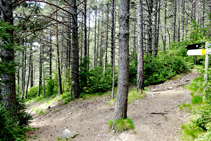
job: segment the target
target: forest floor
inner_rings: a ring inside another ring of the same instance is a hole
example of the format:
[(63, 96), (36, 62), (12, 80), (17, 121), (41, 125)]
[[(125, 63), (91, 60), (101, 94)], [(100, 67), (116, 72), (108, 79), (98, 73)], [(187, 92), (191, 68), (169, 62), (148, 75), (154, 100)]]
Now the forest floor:
[[(182, 86), (186, 85), (198, 76), (196, 72), (192, 71), (186, 74), (183, 74), (178, 78), (173, 79), (157, 85), (149, 86), (149, 90), (144, 98), (132, 101), (128, 106), (128, 117), (133, 120), (135, 126), (134, 130), (127, 131), (119, 133), (110, 132), (107, 124), (114, 114), (114, 103), (110, 105), (107, 104), (109, 100), (109, 95), (89, 98), (84, 100), (80, 99), (73, 101), (66, 105), (54, 101), (50, 103), (42, 102), (43, 103), (35, 102), (29, 104), (28, 111), (33, 111), (34, 115), (30, 125), (37, 129), (34, 131), (30, 131), (25, 135), (36, 138), (28, 138), (28, 140), (37, 141), (55, 141), (60, 139), (63, 130), (67, 128), (72, 131), (76, 131), (79, 135), (72, 139), (74, 141), (178, 141), (181, 137), (180, 132), (181, 126), (186, 122), (188, 122), (190, 117), (188, 112), (179, 110), (178, 105), (184, 103), (190, 103), (191, 96), (190, 95), (191, 91), (184, 88)], [(40, 113), (44, 114), (38, 114), (38, 112), (34, 112), (36, 108), (45, 109)], [(48, 108), (49, 105), (52, 108)]]

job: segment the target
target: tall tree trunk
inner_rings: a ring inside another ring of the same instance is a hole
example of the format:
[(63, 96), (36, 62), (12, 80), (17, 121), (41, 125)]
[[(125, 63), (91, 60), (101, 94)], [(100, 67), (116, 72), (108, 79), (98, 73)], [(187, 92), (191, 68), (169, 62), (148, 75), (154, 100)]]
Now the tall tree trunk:
[[(6, 70), (14, 70), (14, 71), (3, 71), (1, 74), (1, 102), (8, 111), (10, 111), (16, 108), (15, 106), (16, 104), (16, 95), (15, 80), (15, 68), (13, 65), (9, 66), (4, 66), (8, 69)], [(13, 25), (13, 0), (0, 0), (1, 12), (1, 19), (3, 22), (7, 22), (11, 25)], [(0, 57), (1, 55), (1, 60), (4, 65), (7, 63), (13, 63), (14, 59), (14, 49), (0, 47), (1, 52)], [(8, 30), (4, 32), (7, 32), (9, 36), (9, 37), (8, 41), (2, 42), (0, 43), (9, 43), (13, 44), (13, 32), (12, 30)], [(15, 112), (14, 115), (16, 114)], [(8, 42), (9, 41), (11, 42)]]
[[(87, 45), (88, 47), (87, 52), (87, 56), (90, 60), (89, 56), (90, 44), (90, 32), (91, 32), (90, 28), (91, 30), (90, 26), (91, 12), (90, 10), (89, 15), (89, 26), (88, 37), (88, 41)], [(89, 63), (87, 66), (87, 67), (89, 71)]]
[(134, 42), (133, 47), (133, 56), (135, 56), (136, 51), (137, 53), (136, 44), (136, 30), (137, 26), (136, 28), (136, 22), (134, 22), (134, 34), (133, 41), (134, 39), (133, 44)]
[(177, 13), (176, 15), (177, 9), (177, 0), (175, 0), (175, 4), (174, 13), (174, 29), (173, 40), (175, 43), (176, 39), (176, 21)]
[(196, 22), (196, 0), (192, 0), (191, 3), (191, 7), (192, 5), (191, 10), (191, 19), (195, 20)]
[[(112, 15), (111, 20), (111, 68), (113, 68), (113, 64), (114, 60), (113, 61), (114, 57), (114, 44), (115, 32), (114, 27), (115, 25), (114, 20), (115, 14), (114, 16), (115, 10), (115, 6), (114, 2), (115, 4), (114, 0), (112, 0), (112, 4), (111, 17)], [(113, 74), (113, 69), (111, 69), (111, 78)]]
[(28, 77), (27, 81), (26, 90), (25, 97), (23, 98), (27, 99), (27, 94), (29, 85), (30, 77), (32, 74), (31, 75), (32, 70), (31, 72), (32, 62), (32, 43), (30, 47), (29, 60), (29, 66), (28, 70), (29, 74), (28, 72)]
[(52, 47), (52, 35), (50, 32), (50, 44), (49, 57), (49, 62), (50, 60), (49, 65), (49, 71), (50, 79), (52, 79), (52, 50), (53, 52)]
[(33, 76), (34, 71), (33, 70), (33, 50), (32, 52), (33, 45), (31, 41), (30, 55), (30, 58), (29, 59), (31, 60), (30, 64), (31, 68), (30, 71), (31, 69), (30, 75), (31, 73), (30, 78), (30, 82), (31, 86), (29, 87), (33, 87), (34, 85), (34, 79), (33, 81), (34, 77), (34, 74)]
[(144, 58), (143, 41), (143, 15), (142, 0), (137, 0), (137, 6), (138, 4), (137, 9), (138, 7), (137, 12), (138, 23), (137, 28), (138, 32), (137, 36), (138, 36), (137, 41), (138, 47), (137, 45), (138, 51), (138, 60), (137, 77), (137, 91), (138, 91), (142, 89), (143, 91), (144, 87)]
[(129, 70), (129, 6), (130, 0), (120, 0), (120, 4), (119, 23), (119, 60), (118, 79), (118, 84), (117, 93), (115, 110), (114, 115), (113, 123), (113, 127), (115, 130), (115, 125), (117, 120), (127, 118), (127, 108), (128, 94), (128, 90)]
[(22, 90), (21, 99), (24, 99), (25, 89), (25, 75), (26, 71), (25, 64), (25, 56), (26, 52), (24, 51), (22, 51)]
[(157, 13), (158, 7), (158, 2), (157, 0), (155, 6), (155, 10), (156, 14), (155, 12), (154, 26), (154, 39), (153, 52), (153, 56), (156, 57), (157, 53), (157, 42), (156, 44), (157, 40), (157, 31), (158, 33), (157, 28), (158, 28), (157, 25), (158, 27), (157, 22), (157, 15), (158, 11)]
[(102, 37), (103, 35), (103, 25), (104, 27), (103, 22), (104, 18), (104, 14), (102, 11), (101, 25), (100, 38), (99, 52), (99, 66), (102, 67), (102, 62), (103, 58), (102, 54), (103, 56), (103, 51), (102, 53), (103, 49), (102, 45), (103, 43), (102, 44), (103, 41)]
[(203, 0), (203, 11), (202, 16), (203, 14), (202, 19), (202, 26), (204, 29), (204, 25), (205, 19), (204, 21), (205, 17), (205, 0)]
[(148, 31), (147, 35), (148, 33), (147, 46), (147, 52), (148, 54), (152, 54), (152, 19), (153, 5), (153, 0), (149, 0), (148, 3), (148, 29), (147, 33)]
[[(56, 41), (57, 55), (57, 67), (58, 79), (58, 83), (59, 95), (63, 93), (62, 90), (62, 84), (61, 81), (62, 83), (61, 76), (60, 64), (60, 60), (59, 56), (60, 58), (59, 53), (59, 46), (58, 31), (58, 23), (56, 23)], [(56, 19), (58, 19), (57, 16), (57, 11), (56, 14)]]
[(111, 98), (114, 99), (114, 94), (115, 78), (115, 0), (112, 0), (112, 23), (111, 38), (111, 50), (112, 50), (111, 52), (112, 56), (111, 54), (112, 58), (111, 57), (112, 61), (112, 67), (111, 65), (112, 69), (112, 75), (111, 75), (113, 79), (112, 86), (112, 93)]
[(39, 78), (38, 87), (38, 91), (37, 96), (40, 96), (41, 91), (42, 79), (42, 47), (41, 46), (43, 46), (43, 44), (41, 44), (40, 47), (40, 51), (39, 62)]
[(167, 29), (166, 25), (167, 27), (167, 0), (165, 0), (165, 10), (164, 8), (165, 12), (164, 21), (164, 27), (165, 25), (164, 30), (164, 36), (163, 47), (163, 51), (166, 51), (166, 39)]
[[(157, 25), (158, 23), (157, 31), (156, 44), (157, 50), (156, 50), (158, 54), (158, 51), (159, 40), (160, 26), (160, 18), (161, 4), (161, 0), (157, 1), (159, 2), (158, 7), (159, 7), (158, 12), (158, 21)], [(156, 55), (157, 55), (157, 54), (156, 53)]]
[(179, 43), (180, 39), (180, 0), (177, 0), (177, 15), (178, 21), (177, 19), (178, 25), (177, 24), (178, 29), (178, 40), (177, 40)]
[(185, 18), (185, 0), (182, 0), (182, 40), (184, 40), (184, 36), (185, 30), (184, 32), (185, 28), (184, 30)]
[[(189, 16), (190, 15), (186, 14), (186, 35), (187, 37), (188, 27), (187, 29), (188, 24)], [(186, 8), (188, 12), (190, 9), (188, 1), (185, 2), (187, 2), (186, 5), (187, 8)]]
[(43, 63), (42, 64), (43, 70), (42, 68), (43, 72), (43, 93), (44, 99), (46, 97), (45, 94), (45, 73), (44, 60), (44, 44), (42, 47), (42, 57)]
[(108, 30), (109, 16), (109, 5), (107, 2), (107, 19), (106, 32), (106, 39), (105, 52), (105, 56), (104, 61), (105, 59), (104, 66), (104, 75), (106, 70), (107, 64), (107, 56), (108, 42)]
[(71, 0), (71, 13), (73, 14), (72, 19), (72, 54), (73, 56), (71, 78), (72, 76), (72, 84), (75, 85), (71, 88), (73, 88), (73, 92), (74, 98), (78, 98), (80, 96), (79, 81), (79, 57), (78, 40), (78, 27), (77, 22), (78, 24), (77, 19), (77, 5), (76, 0)]
[(96, 39), (97, 33), (97, 7), (96, 5), (95, 14), (95, 32), (94, 37), (95, 35), (94, 40), (94, 69), (97, 65), (97, 54), (96, 56), (97, 52), (97, 37)]

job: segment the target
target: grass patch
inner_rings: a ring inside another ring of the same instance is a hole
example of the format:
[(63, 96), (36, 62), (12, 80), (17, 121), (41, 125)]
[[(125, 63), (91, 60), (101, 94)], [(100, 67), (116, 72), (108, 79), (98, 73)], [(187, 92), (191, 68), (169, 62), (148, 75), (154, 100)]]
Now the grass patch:
[(126, 119), (120, 119), (116, 121), (115, 128), (117, 131), (122, 132), (127, 130), (134, 129), (134, 124), (132, 120), (128, 118)]
[(193, 98), (191, 100), (192, 104), (202, 104), (203, 102), (203, 97), (199, 95), (197, 95), (193, 96)]
[[(133, 130), (134, 128), (134, 124), (132, 120), (128, 118), (124, 119), (120, 119), (116, 121), (115, 126), (115, 130), (119, 132), (122, 132), (128, 130)], [(110, 121), (109, 119), (108, 125), (111, 130), (113, 123), (113, 119), (111, 119)]]
[(137, 90), (135, 87), (131, 89), (128, 94), (128, 101), (129, 103), (135, 100), (139, 99), (143, 99), (146, 95), (145, 92), (146, 94), (145, 90), (142, 95), (140, 90), (138, 93)]

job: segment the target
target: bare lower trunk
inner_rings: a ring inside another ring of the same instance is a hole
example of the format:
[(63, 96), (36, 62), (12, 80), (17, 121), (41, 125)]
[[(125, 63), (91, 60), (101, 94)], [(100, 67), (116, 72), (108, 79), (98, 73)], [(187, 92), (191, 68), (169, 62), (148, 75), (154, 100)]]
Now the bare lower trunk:
[(107, 64), (107, 56), (108, 42), (108, 29), (109, 15), (109, 5), (107, 2), (107, 20), (106, 33), (106, 41), (105, 50), (105, 54), (104, 61), (105, 59), (104, 64), (104, 75), (106, 70)]
[(71, 88), (73, 88), (73, 92), (74, 98), (78, 98), (80, 96), (79, 81), (79, 57), (78, 40), (78, 34), (77, 17), (77, 7), (76, 0), (71, 0), (71, 13), (73, 14), (72, 19), (72, 53), (73, 57), (72, 66), (72, 70), (71, 74), (73, 87)]
[(127, 118), (127, 108), (128, 94), (128, 90), (129, 70), (129, 6), (130, 0), (121, 0), (120, 3), (119, 23), (119, 62), (118, 79), (118, 83), (117, 94), (115, 110), (113, 122), (113, 127), (115, 130), (115, 124), (118, 119), (123, 119)]
[(137, 36), (138, 36), (137, 40), (138, 48), (138, 60), (137, 77), (137, 91), (141, 90), (142, 89), (143, 91), (144, 87), (144, 59), (143, 42), (143, 15), (142, 2), (141, 0), (137, 0), (138, 7), (137, 11), (138, 15), (137, 14), (138, 20), (138, 24), (137, 29), (138, 27), (138, 32)]

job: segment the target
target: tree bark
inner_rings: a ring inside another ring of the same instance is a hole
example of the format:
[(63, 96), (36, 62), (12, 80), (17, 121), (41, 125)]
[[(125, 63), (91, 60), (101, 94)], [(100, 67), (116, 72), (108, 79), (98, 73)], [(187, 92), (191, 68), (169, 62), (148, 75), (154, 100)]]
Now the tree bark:
[(137, 77), (137, 91), (141, 90), (142, 89), (143, 91), (144, 87), (144, 58), (143, 41), (143, 15), (142, 0), (137, 0), (137, 11), (138, 23), (137, 28), (138, 32), (137, 37), (138, 35), (137, 41), (138, 47), (137, 45), (138, 49), (138, 60)]
[(105, 54), (104, 61), (105, 59), (104, 66), (104, 75), (106, 70), (107, 64), (107, 56), (108, 42), (108, 30), (109, 16), (109, 5), (107, 2), (107, 19), (106, 32), (106, 41), (105, 50)]
[(185, 0), (182, 0), (182, 40), (184, 40), (184, 35), (185, 31), (184, 27), (185, 21)]
[(177, 0), (175, 0), (175, 4), (174, 13), (174, 29), (173, 40), (175, 43), (176, 39), (176, 21), (177, 13), (176, 15), (177, 7)]
[(115, 14), (114, 16), (115, 11), (115, 7), (114, 0), (112, 0), (112, 4), (111, 17), (112, 15), (111, 20), (111, 69), (112, 67), (111, 72), (111, 78), (113, 75), (113, 65), (114, 59), (113, 61), (114, 57), (114, 45), (115, 39), (114, 41), (115, 35), (114, 25), (115, 26), (114, 20)]
[[(59, 46), (58, 31), (58, 23), (56, 23), (56, 41), (57, 55), (57, 66), (58, 80), (58, 84), (59, 94), (58, 95), (62, 94), (63, 93), (62, 90), (62, 82), (61, 77), (60, 62), (59, 50)], [(57, 11), (56, 14), (56, 19), (58, 19), (57, 16)]]
[(38, 91), (37, 96), (40, 96), (41, 91), (42, 79), (42, 47), (41, 46), (43, 46), (43, 44), (41, 44), (40, 47), (40, 51), (39, 62), (39, 78), (38, 87)]
[(164, 36), (163, 47), (163, 51), (166, 51), (166, 39), (167, 29), (166, 31), (167, 27), (166, 29), (167, 23), (167, 0), (165, 0), (165, 8), (164, 12), (165, 10), (164, 23), (164, 27), (165, 25), (164, 30)]
[(148, 3), (148, 28), (147, 35), (148, 33), (147, 46), (147, 52), (148, 54), (152, 54), (152, 19), (153, 5), (153, 0), (149, 0)]
[(115, 83), (115, 0), (112, 0), (112, 29), (111, 34), (112, 32), (111, 37), (111, 44), (112, 54), (114, 54), (110, 56), (112, 56), (112, 79), (113, 77), (112, 86), (112, 92), (111, 99), (114, 99), (114, 95)]
[(179, 43), (180, 39), (180, 0), (177, 0), (177, 15), (178, 21), (177, 19), (178, 25), (177, 24), (178, 29), (178, 40), (177, 40)]
[[(1, 74), (1, 102), (8, 111), (11, 111), (15, 109), (16, 101), (15, 74), (15, 68), (12, 64), (14, 63), (14, 49), (10, 48), (6, 48), (0, 47), (1, 53), (0, 55), (2, 63), (8, 63), (12, 65), (10, 66), (5, 66), (9, 71), (3, 71)], [(13, 25), (13, 10), (12, 3), (13, 5), (13, 0), (0, 0), (1, 12), (1, 19), (3, 22), (7, 22), (11, 25)], [(13, 32), (14, 31), (10, 30), (5, 31), (9, 34), (9, 37), (8, 42), (9, 40), (12, 45), (13, 43)], [(6, 40), (5, 43), (8, 43)], [(4, 12), (1, 11), (3, 10)], [(14, 115), (16, 114), (15, 112)]]
[[(21, 99), (24, 99), (25, 89), (25, 75), (26, 71), (25, 68), (26, 70), (25, 65), (25, 56), (26, 52), (24, 51), (22, 51), (22, 90)], [(24, 44), (24, 43), (23, 42), (23, 44)]]
[(78, 24), (77, 19), (77, 5), (76, 0), (71, 0), (71, 12), (73, 16), (72, 17), (72, 56), (73, 54), (72, 69), (71, 75), (72, 79), (72, 84), (73, 84), (75, 85), (71, 88), (73, 88), (73, 92), (74, 98), (78, 98), (80, 96), (79, 81), (79, 57), (78, 40), (78, 29), (77, 22)]
[(95, 35), (94, 40), (94, 69), (97, 65), (97, 54), (96, 56), (97, 52), (97, 37), (96, 39), (97, 33), (97, 7), (96, 5), (95, 14), (95, 32), (94, 37)]
[(153, 52), (153, 56), (156, 57), (157, 53), (157, 48), (158, 50), (157, 45), (156, 41), (157, 43), (157, 36), (158, 32), (157, 34), (158, 31), (157, 30), (158, 26), (157, 21), (157, 15), (158, 11), (157, 13), (158, 9), (158, 0), (155, 5), (155, 12), (154, 25), (154, 39)]
[(121, 0), (120, 3), (119, 22), (119, 62), (118, 79), (118, 83), (117, 94), (115, 110), (113, 122), (113, 127), (115, 130), (115, 125), (117, 120), (119, 119), (123, 119), (127, 118), (127, 108), (128, 94), (128, 90), (129, 70), (129, 6), (130, 0)]
[(49, 65), (49, 71), (50, 79), (52, 79), (52, 35), (50, 32), (50, 44), (49, 57), (49, 62), (50, 60)]

